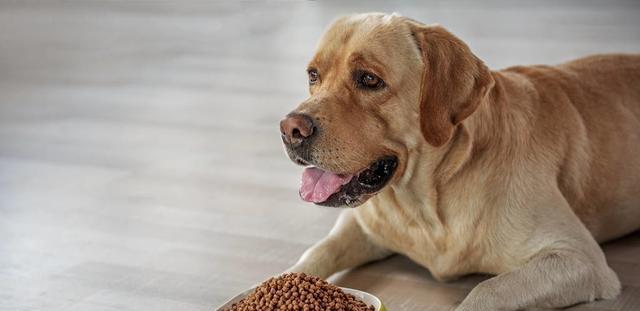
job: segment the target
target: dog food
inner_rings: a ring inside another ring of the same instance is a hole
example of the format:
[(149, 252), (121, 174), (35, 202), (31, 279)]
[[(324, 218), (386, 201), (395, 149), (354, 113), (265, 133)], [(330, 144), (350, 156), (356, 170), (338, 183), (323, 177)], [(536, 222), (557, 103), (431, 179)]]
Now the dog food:
[(374, 311), (373, 306), (368, 306), (363, 302), (359, 300), (352, 295), (344, 292), (339, 288), (319, 278), (301, 273), (288, 273), (277, 277), (268, 279), (259, 286), (250, 294), (224, 311), (287, 311), (291, 310), (298, 311)]

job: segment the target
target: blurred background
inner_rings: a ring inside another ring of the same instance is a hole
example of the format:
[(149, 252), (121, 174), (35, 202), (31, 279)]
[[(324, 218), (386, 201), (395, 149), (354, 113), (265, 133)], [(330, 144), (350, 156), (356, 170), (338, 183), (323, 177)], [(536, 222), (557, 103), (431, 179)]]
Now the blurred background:
[[(307, 96), (306, 66), (325, 27), (339, 15), (370, 11), (397, 12), (426, 23), (440, 23), (468, 43), (472, 50), (494, 70), (516, 64), (558, 63), (589, 54), (609, 52), (640, 53), (640, 1), (417, 1), (352, 3), (348, 2), (162, 1), (0, 1), (0, 310), (211, 310), (237, 293), (293, 264), (304, 250), (328, 232), (339, 211), (301, 203), (297, 194), (301, 170), (283, 155), (277, 121)], [(336, 276), (333, 281), (379, 294), (391, 310), (447, 310), (462, 298), (484, 276), (473, 276), (447, 284), (436, 283), (426, 270), (399, 256)], [(640, 306), (640, 236), (636, 234), (605, 247), (610, 264), (620, 275), (626, 289), (618, 300), (575, 307), (581, 310), (637, 310)]]

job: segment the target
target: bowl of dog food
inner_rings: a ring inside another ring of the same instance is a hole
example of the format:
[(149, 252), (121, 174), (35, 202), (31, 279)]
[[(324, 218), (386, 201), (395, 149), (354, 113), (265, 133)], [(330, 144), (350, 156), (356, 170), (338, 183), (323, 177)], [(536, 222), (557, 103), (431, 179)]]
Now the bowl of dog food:
[(288, 273), (267, 280), (256, 287), (248, 290), (232, 298), (215, 311), (290, 311), (381, 311), (387, 311), (379, 299), (373, 295), (359, 290), (338, 287), (317, 277), (300, 273)]

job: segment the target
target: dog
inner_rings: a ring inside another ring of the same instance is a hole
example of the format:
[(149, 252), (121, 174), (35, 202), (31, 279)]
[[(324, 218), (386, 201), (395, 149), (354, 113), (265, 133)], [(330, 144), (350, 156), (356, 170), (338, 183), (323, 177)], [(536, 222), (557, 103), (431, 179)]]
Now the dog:
[(555, 308), (601, 299), (615, 298), (622, 287), (615, 272), (609, 267), (598, 243), (626, 235), (640, 227), (640, 55), (596, 55), (553, 66), (518, 66), (491, 72), (464, 42), (439, 25), (426, 25), (397, 14), (372, 13), (341, 17), (332, 24), (320, 41), (317, 52), (308, 66), (310, 96), (279, 123), (286, 152), (293, 162), (305, 166), (300, 191), (302, 200), (325, 206), (346, 207), (329, 235), (306, 251), (290, 271), (304, 272), (326, 278), (336, 272), (400, 253), (428, 269), (436, 280), (451, 280), (471, 272), (497, 275), (477, 285), (455, 310), (518, 310), (532, 307)]

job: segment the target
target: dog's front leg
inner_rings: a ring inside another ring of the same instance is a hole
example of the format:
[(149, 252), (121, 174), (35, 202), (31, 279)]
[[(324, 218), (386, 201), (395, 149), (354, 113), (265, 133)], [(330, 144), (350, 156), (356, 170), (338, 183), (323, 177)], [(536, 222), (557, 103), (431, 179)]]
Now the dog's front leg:
[(604, 263), (600, 259), (594, 262), (593, 258), (578, 251), (562, 250), (549, 250), (541, 252), (520, 269), (499, 275), (483, 282), (473, 289), (455, 311), (503, 310), (514, 311), (535, 307), (550, 308), (564, 307), (597, 299), (610, 299), (616, 297), (620, 290), (620, 283), (614, 272)]
[(286, 271), (289, 272), (301, 272), (326, 278), (333, 274), (342, 270), (355, 267), (368, 262), (381, 259), (391, 254), (390, 251), (372, 242), (357, 222), (352, 210), (345, 210), (341, 214), (333, 228), (328, 236), (314, 245), (306, 251), (295, 265)]

